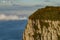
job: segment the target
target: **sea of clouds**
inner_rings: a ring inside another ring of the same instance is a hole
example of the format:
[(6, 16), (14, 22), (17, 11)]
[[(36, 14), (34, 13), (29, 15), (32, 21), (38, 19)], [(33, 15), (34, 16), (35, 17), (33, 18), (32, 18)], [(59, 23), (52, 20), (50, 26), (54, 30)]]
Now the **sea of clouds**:
[(28, 18), (26, 17), (20, 17), (16, 15), (10, 15), (0, 14), (0, 20), (26, 20)]

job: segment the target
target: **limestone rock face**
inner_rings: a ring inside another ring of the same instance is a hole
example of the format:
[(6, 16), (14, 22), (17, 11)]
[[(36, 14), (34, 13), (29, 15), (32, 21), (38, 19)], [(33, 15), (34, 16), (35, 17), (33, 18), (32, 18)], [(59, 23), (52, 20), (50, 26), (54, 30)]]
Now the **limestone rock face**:
[[(60, 21), (57, 16), (55, 15), (55, 17), (53, 17), (54, 19), (52, 20), (52, 17), (50, 19), (46, 19), (46, 18), (44, 19), (44, 18), (41, 19), (39, 18), (39, 19), (36, 18), (36, 19), (31, 19), (30, 17), (28, 21), (26, 28), (23, 34), (23, 40), (60, 40)], [(50, 14), (54, 16), (53, 13), (51, 12), (52, 14)], [(37, 15), (34, 17), (39, 16)], [(56, 19), (54, 18), (57, 17)], [(50, 15), (48, 16), (49, 17)], [(49, 9), (50, 10), (50, 9)], [(38, 13), (39, 13), (39, 12)], [(43, 15), (44, 16), (44, 15)], [(51, 20), (50, 20), (51, 19)], [(54, 19), (55, 19), (55, 20)], [(56, 20), (57, 19), (57, 20)]]

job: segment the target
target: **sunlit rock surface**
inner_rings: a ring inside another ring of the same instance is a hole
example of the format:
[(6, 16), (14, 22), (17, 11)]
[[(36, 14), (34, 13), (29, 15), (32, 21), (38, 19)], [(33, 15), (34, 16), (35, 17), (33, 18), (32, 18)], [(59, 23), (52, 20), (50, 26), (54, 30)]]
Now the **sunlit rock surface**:
[[(28, 21), (27, 25), (23, 34), (23, 40), (60, 40), (60, 7), (45, 7), (47, 8), (40, 9), (30, 16)], [(41, 10), (42, 10), (42, 11), (41, 12)], [(44, 10), (45, 10), (45, 11), (44, 12)], [(37, 15), (36, 16), (36, 14), (37, 14)], [(42, 15), (42, 16), (41, 17), (41, 15)], [(40, 20), (40, 18), (41, 18), (41, 19)]]

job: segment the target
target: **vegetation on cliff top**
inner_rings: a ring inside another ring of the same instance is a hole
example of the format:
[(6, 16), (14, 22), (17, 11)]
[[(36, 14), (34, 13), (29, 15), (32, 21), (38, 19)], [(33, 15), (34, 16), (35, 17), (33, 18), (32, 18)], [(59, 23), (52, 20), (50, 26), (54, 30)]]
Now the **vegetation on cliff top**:
[(49, 20), (47, 19), (52, 20), (60, 20), (60, 7), (47, 6), (47, 7), (39, 9), (30, 16), (29, 19), (40, 19)]

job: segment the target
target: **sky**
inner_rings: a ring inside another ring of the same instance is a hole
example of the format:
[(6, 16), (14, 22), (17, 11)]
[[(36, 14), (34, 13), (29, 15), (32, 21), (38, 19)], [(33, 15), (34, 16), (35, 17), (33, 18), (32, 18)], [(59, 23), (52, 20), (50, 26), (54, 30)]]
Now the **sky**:
[[(9, 15), (9, 19), (12, 15), (13, 17), (13, 18), (17, 19), (18, 18), (22, 18), (20, 19), (27, 17), (28, 17), (34, 12), (38, 9), (46, 6), (60, 6), (60, 0), (0, 0), (0, 19), (1, 18), (3, 17), (1, 15), (8, 16), (3, 19), (6, 19)], [(15, 16), (16, 16), (16, 17), (15, 18)], [(12, 19), (12, 18), (11, 17), (11, 19)]]

